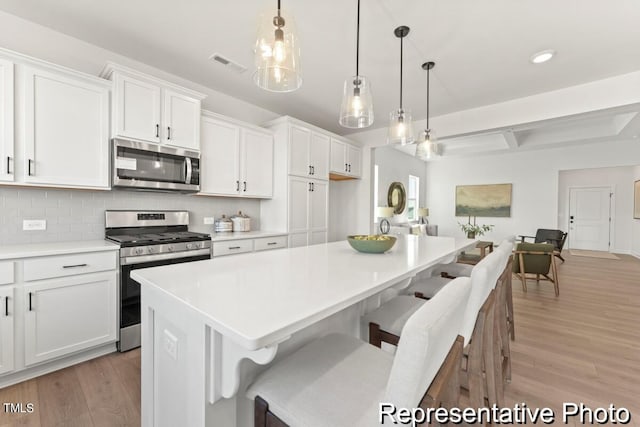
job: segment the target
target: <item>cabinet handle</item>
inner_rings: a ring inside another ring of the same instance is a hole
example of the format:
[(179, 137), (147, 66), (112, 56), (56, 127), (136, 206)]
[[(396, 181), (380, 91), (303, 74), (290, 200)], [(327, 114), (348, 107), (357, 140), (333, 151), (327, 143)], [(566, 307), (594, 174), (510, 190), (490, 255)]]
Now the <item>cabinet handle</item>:
[(247, 182), (245, 181), (243, 181), (243, 191), (246, 192), (247, 190)]
[(267, 245), (270, 246), (275, 245), (278, 243), (276, 242), (268, 242)]
[(312, 175), (312, 166), (310, 165), (308, 166), (309, 170), (308, 174), (311, 175)]
[(33, 296), (32, 292), (29, 292), (29, 311), (32, 311), (32, 296)]
[(5, 297), (5, 317), (8, 317), (9, 315), (9, 296)]
[(311, 165), (312, 175), (315, 175), (315, 168), (316, 167), (312, 166)]
[(308, 190), (309, 192), (312, 191), (311, 188), (311, 183), (309, 183), (308, 186)]
[(10, 167), (11, 157), (9, 156), (7, 156), (6, 161), (6, 172), (7, 174), (11, 174)]
[(314, 183), (311, 183), (311, 189), (312, 193), (314, 190), (315, 192)]
[(167, 128), (167, 140), (170, 140), (171, 138), (171, 129), (169, 125)]
[(70, 265), (66, 265), (62, 267), (65, 269), (70, 268), (74, 268), (85, 267), (89, 264), (84, 263), (82, 264)]
[(348, 164), (348, 172), (351, 172), (351, 164)]
[(240, 181), (236, 181), (236, 191), (239, 192), (240, 190)]
[(154, 125), (156, 126), (156, 138), (159, 138), (159, 124)]
[(28, 176), (34, 176), (35, 174), (36, 173), (32, 173), (32, 163), (34, 163), (35, 162), (31, 159), (28, 159)]
[(234, 247), (229, 247), (229, 250), (234, 250), (241, 249), (241, 247), (239, 246), (232, 246)]
[(349, 164), (345, 163), (345, 172), (348, 172), (348, 165)]

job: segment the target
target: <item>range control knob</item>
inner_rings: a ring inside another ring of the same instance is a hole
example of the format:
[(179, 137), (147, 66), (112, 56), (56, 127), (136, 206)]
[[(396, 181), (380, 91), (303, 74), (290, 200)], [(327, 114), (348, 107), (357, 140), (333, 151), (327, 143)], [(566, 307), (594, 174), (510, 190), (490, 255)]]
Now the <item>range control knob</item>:
[(167, 249), (169, 252), (173, 252), (174, 248), (174, 246), (172, 245), (168, 245)]
[(187, 243), (186, 248), (186, 249), (191, 250), (196, 248), (196, 244), (192, 243)]
[(155, 248), (151, 246), (150, 245), (147, 249), (150, 254), (155, 252)]
[(136, 248), (135, 250), (135, 254), (139, 255), (143, 254), (144, 250), (143, 248)]

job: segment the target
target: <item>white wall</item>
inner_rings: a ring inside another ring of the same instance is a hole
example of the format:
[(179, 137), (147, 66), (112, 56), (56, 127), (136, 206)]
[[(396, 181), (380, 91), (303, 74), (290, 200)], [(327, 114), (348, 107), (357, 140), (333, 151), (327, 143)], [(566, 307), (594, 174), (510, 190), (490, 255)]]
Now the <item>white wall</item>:
[[(626, 166), (622, 167), (587, 169), (560, 171), (559, 176), (558, 207), (558, 227), (566, 232), (569, 227), (569, 196), (571, 187), (612, 187), (612, 222), (611, 251), (618, 253), (630, 253), (632, 244), (633, 208), (633, 189), (634, 167)], [(570, 247), (571, 234), (569, 230), (569, 241), (566, 247)]]
[[(400, 182), (404, 185), (408, 197), (409, 181), (409, 175), (417, 176), (420, 180), (419, 197), (419, 207), (427, 207), (426, 202), (426, 190), (427, 186), (426, 177), (426, 163), (416, 158), (389, 146), (375, 148), (373, 153), (374, 163), (378, 165), (378, 206), (387, 206), (387, 195), (389, 186), (393, 182)], [(396, 215), (390, 221), (393, 223), (402, 223), (407, 222), (407, 208), (403, 213)]]
[(498, 241), (510, 234), (522, 234), (531, 235), (539, 228), (566, 228), (565, 224), (558, 224), (559, 172), (565, 170), (636, 165), (640, 156), (640, 144), (636, 139), (609, 143), (596, 143), (560, 148), (464, 158), (441, 158), (428, 164), (427, 169), (427, 200), (430, 211), (430, 222), (439, 225), (440, 235), (463, 235), (456, 222), (467, 218), (455, 218), (455, 185), (470, 184), (513, 183), (511, 218), (478, 218), (479, 223), (495, 224), (495, 230), (486, 235), (487, 239)]
[[(640, 219), (632, 219), (632, 248), (631, 253), (636, 257), (640, 258)], [(640, 180), (640, 166), (636, 166), (634, 169), (634, 181)]]
[(203, 108), (209, 110), (255, 124), (260, 124), (280, 116), (275, 113), (238, 99), (184, 79), (105, 49), (4, 12), (0, 12), (0, 47), (12, 50), (27, 55), (61, 65), (96, 76), (100, 73), (109, 60), (135, 69), (182, 86), (205, 93), (207, 97), (203, 102)]

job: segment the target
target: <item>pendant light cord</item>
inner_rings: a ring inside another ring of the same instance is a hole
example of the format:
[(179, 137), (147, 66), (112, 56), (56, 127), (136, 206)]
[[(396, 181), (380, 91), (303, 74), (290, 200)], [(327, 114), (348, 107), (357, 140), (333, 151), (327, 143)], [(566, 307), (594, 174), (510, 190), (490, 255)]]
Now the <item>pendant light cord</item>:
[(430, 130), (429, 123), (429, 115), (430, 87), (430, 77), (429, 79), (430, 73), (430, 69), (427, 69), (427, 108), (426, 112), (427, 112), (426, 122), (426, 126), (427, 130)]
[(401, 43), (400, 50), (400, 110), (402, 110), (403, 90), (402, 92), (403, 86), (403, 40), (404, 36), (400, 38)]
[(281, 0), (278, 0), (277, 3), (277, 15), (280, 19), (281, 16)]
[(357, 5), (357, 35), (356, 40), (357, 44), (356, 53), (356, 76), (359, 76), (359, 39), (360, 19), (360, 0), (358, 0)]

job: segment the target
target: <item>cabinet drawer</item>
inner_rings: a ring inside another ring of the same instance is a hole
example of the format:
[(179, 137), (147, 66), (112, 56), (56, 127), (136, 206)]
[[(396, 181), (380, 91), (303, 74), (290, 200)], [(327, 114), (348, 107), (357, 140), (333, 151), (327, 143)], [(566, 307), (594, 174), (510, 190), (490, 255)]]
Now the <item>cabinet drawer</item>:
[(255, 251), (274, 249), (281, 248), (287, 248), (287, 236), (275, 236), (277, 237), (272, 237), (258, 238), (254, 240), (254, 247)]
[(30, 281), (89, 273), (112, 270), (117, 269), (117, 251), (101, 252), (81, 254), (67, 255), (28, 259), (24, 261), (24, 281)]
[(253, 251), (253, 240), (249, 239), (244, 240), (229, 241), (215, 242), (213, 244), (213, 257), (227, 255), (250, 252)]
[(0, 285), (10, 284), (14, 283), (14, 262), (10, 261), (5, 262), (0, 262)]

